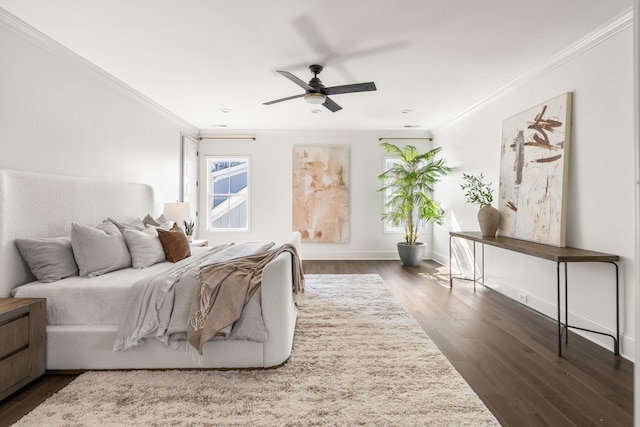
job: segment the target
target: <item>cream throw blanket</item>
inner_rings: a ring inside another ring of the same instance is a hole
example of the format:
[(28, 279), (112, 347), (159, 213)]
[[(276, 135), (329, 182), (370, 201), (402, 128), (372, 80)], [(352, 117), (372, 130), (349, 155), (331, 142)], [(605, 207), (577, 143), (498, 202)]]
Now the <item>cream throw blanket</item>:
[(287, 252), (291, 253), (292, 257), (293, 292), (296, 300), (304, 290), (304, 278), (300, 260), (294, 245), (287, 243), (275, 249), (251, 256), (235, 259), (225, 262), (217, 263), (201, 268), (200, 275), (202, 284), (200, 293), (194, 296), (189, 315), (188, 342), (201, 354), (204, 343), (217, 336), (227, 337), (234, 322), (238, 320), (244, 307), (260, 284), (264, 267), (282, 253)]

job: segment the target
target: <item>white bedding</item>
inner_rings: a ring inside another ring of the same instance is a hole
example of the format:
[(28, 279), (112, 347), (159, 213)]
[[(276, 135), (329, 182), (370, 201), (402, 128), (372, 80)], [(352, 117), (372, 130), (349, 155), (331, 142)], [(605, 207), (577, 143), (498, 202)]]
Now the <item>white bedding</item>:
[[(133, 284), (140, 279), (149, 275), (154, 275), (184, 262), (189, 262), (189, 257), (177, 263), (162, 262), (143, 269), (127, 268), (90, 278), (76, 276), (49, 283), (33, 282), (15, 288), (12, 292), (13, 297), (35, 297), (47, 299), (47, 325), (119, 325), (123, 317), (128, 304), (128, 295)], [(192, 247), (192, 254), (198, 254), (210, 249), (205, 247)]]

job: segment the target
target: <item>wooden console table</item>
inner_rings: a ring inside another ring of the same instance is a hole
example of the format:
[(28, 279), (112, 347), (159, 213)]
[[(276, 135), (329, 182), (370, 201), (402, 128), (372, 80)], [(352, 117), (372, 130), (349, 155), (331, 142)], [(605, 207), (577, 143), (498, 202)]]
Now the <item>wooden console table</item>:
[[(611, 337), (614, 343), (614, 354), (619, 355), (620, 336), (619, 327), (619, 275), (618, 266), (619, 256), (615, 255), (569, 247), (557, 247), (504, 237), (483, 237), (480, 232), (449, 232), (449, 241), (450, 287), (454, 278), (451, 272), (452, 248), (452, 238), (459, 238), (473, 241), (473, 267), (474, 275), (473, 279), (474, 287), (476, 283), (484, 284), (484, 244), (556, 262), (557, 270), (557, 314), (558, 336), (558, 355), (562, 357), (562, 336), (565, 335), (566, 342), (568, 342), (568, 329), (572, 328)], [(568, 283), (567, 266), (568, 262), (602, 262), (612, 264), (615, 268), (616, 302), (616, 336), (606, 333), (574, 326), (568, 324), (568, 304), (567, 291)], [(478, 280), (475, 269), (476, 262), (476, 243), (482, 244), (482, 281)], [(564, 291), (565, 315), (563, 322), (561, 318), (561, 278), (560, 267), (564, 263)]]

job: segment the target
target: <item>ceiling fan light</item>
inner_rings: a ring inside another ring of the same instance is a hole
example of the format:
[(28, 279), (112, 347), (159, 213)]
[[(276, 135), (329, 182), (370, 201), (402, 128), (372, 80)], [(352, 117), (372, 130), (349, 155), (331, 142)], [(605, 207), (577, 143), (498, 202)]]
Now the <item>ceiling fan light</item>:
[(323, 104), (326, 100), (326, 95), (325, 95), (321, 93), (309, 93), (304, 96), (304, 97), (307, 103), (314, 104)]

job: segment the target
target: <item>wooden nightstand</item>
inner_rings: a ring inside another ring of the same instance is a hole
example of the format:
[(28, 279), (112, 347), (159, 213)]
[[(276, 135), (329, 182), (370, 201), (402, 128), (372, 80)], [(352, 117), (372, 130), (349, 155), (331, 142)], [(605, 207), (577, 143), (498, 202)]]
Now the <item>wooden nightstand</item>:
[(40, 298), (0, 298), (0, 401), (45, 373), (46, 367), (46, 299)]
[(190, 244), (191, 247), (207, 247), (208, 245), (208, 240), (202, 239), (198, 240), (193, 240)]

